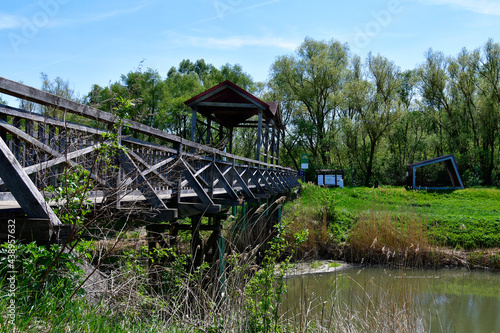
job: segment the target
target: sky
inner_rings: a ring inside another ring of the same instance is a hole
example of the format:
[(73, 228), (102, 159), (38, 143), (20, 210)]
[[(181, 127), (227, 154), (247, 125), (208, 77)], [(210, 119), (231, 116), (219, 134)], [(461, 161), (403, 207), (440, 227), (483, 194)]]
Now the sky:
[(140, 67), (156, 69), (163, 78), (172, 66), (177, 66), (184, 59), (202, 59), (218, 68), (225, 64), (239, 64), (256, 81), (268, 80), (270, 67), (278, 56), (293, 54), (306, 37), (318, 40), (336, 40), (349, 45), (351, 52), (365, 58), (369, 52), (387, 57), (403, 70), (411, 69), (424, 62), (424, 54), (430, 48), (451, 57), (458, 54), (463, 47), (472, 50), (484, 46), (490, 37), (496, 42), (500, 42), (500, 0), (307, 0), (133, 0), (69, 0), (5, 1), (0, 3), (0, 76), (39, 88), (41, 87), (41, 71), (52, 79), (59, 77), (68, 82), (77, 95), (84, 96), (90, 91), (93, 84), (104, 86), (119, 80), (120, 76)]

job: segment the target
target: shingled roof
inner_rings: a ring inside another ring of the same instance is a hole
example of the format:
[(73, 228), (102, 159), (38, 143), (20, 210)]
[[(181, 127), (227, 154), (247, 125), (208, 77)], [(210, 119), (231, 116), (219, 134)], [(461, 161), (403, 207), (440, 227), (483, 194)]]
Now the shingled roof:
[(258, 114), (261, 109), (263, 112), (263, 118), (267, 120), (273, 120), (277, 127), (282, 127), (281, 116), (278, 102), (274, 102), (268, 103), (261, 100), (242, 88), (230, 81), (227, 80), (186, 101), (185, 104), (194, 109), (199, 113), (208, 118), (211, 118), (218, 123), (228, 128), (232, 128)]

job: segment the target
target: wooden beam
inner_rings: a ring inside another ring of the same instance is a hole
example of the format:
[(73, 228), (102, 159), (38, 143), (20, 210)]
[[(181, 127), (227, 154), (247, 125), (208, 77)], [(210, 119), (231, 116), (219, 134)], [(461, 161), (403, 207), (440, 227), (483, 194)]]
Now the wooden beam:
[(182, 157), (180, 160), (182, 164), (183, 164), (185, 168), (183, 172), (184, 177), (186, 178), (190, 185), (196, 193), (203, 204), (211, 206), (211, 205), (215, 205), (211, 199), (207, 194), (204, 189), (198, 181), (191, 172), (191, 171), (184, 161), (183, 162)]
[(56, 226), (62, 224), (31, 180), (7, 146), (4, 141), (0, 137), (0, 176), (14, 196), (16, 200), (29, 218), (36, 218), (49, 219), (52, 226)]
[[(146, 162), (139, 156), (131, 150), (127, 152), (135, 159), (140, 163), (148, 169), (139, 173), (145, 178), (148, 174), (152, 172), (164, 182), (167, 184), (171, 183), (166, 179), (166, 178), (154, 169)], [(174, 158), (169, 158), (170, 161), (174, 160)]]
[[(102, 144), (98, 144), (76, 151), (67, 154), (48, 161), (39, 163), (23, 168), (24, 172), (25, 172), (29, 175), (49, 168), (63, 163), (67, 163), (69, 159), (70, 160), (80, 157), (84, 156), (94, 151), (99, 148)], [(0, 186), (5, 183), (0, 179)]]
[[(193, 168), (192, 168), (190, 164), (184, 161), (185, 163), (185, 165), (187, 165), (195, 178), (196, 178), (203, 172), (208, 169), (211, 165), (212, 164), (208, 164), (198, 170), (196, 170)], [(187, 186), (186, 185), (190, 182), (186, 180), (185, 180), (181, 183), (181, 187)], [(207, 184), (202, 178), (202, 180), (205, 184), (205, 185), (209, 186), (208, 182)]]
[[(257, 171), (253, 174), (257, 179), (260, 179), (256, 177), (256, 175), (262, 179), (263, 181), (264, 186), (270, 193), (275, 194), (277, 193), (275, 191), (267, 181), (267, 180), (260, 170), (255, 170)], [(258, 180), (256, 181), (259, 182)]]
[(246, 195), (248, 200), (256, 200), (256, 198), (247, 185), (241, 176), (236, 169), (232, 166), (231, 168), (231, 172), (232, 171), (237, 183), (239, 183), (243, 191)]
[(214, 107), (233, 108), (251, 108), (255, 109), (256, 108), (260, 108), (256, 105), (251, 103), (233, 103), (213, 102), (201, 102), (196, 105), (198, 106)]
[(8, 106), (0, 105), (0, 114), (13, 116), (28, 120), (55, 126), (58, 127), (62, 127), (78, 131), (96, 135), (102, 135), (108, 132), (101, 130), (91, 127), (71, 122), (63, 121), (53, 118), (44, 116), (23, 110), (15, 108)]
[[(23, 131), (15, 127), (0, 119), (0, 128), (4, 128), (5, 130), (18, 137), (30, 144), (53, 156), (57, 158), (66, 156), (53, 149), (49, 146), (30, 136)], [(49, 142), (53, 140), (55, 134), (51, 131), (56, 129), (52, 126), (49, 136)], [(101, 183), (101, 184), (106, 185), (94, 174), (92, 174), (91, 177)], [(66, 162), (72, 166), (76, 166), (77, 164), (69, 159), (66, 159)]]
[(221, 183), (226, 192), (230, 197), (231, 199), (235, 200), (239, 199), (237, 195), (232, 188), (232, 187), (226, 179), (220, 170), (214, 162), (212, 165), (213, 171), (214, 169), (214, 174), (218, 179)]
[(138, 168), (128, 154), (122, 148), (119, 152), (119, 156), (120, 164), (128, 175), (132, 175), (132, 177), (137, 177), (138, 181), (138, 188), (150, 204), (153, 209), (168, 210), (168, 208), (162, 200), (158, 196), (148, 181), (140, 173)]

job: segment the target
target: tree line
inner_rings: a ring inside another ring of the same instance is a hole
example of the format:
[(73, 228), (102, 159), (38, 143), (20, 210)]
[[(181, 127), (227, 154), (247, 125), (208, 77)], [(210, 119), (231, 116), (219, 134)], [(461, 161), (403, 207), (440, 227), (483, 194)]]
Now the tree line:
[[(191, 110), (184, 105), (184, 101), (225, 80), (230, 80), (265, 101), (279, 101), (286, 130), (280, 146), (281, 164), (299, 169), (300, 154), (310, 153), (310, 169), (333, 168), (352, 169), (354, 184), (370, 186), (376, 181), (386, 184), (403, 185), (406, 180), (406, 164), (454, 153), (465, 184), (500, 185), (500, 45), (490, 40), (482, 47), (472, 51), (464, 48), (457, 56), (446, 56), (441, 52), (429, 49), (422, 64), (411, 70), (402, 70), (393, 62), (382, 55), (369, 53), (365, 59), (351, 52), (348, 45), (335, 40), (323, 41), (306, 38), (294, 53), (277, 57), (270, 69), (269, 81), (257, 82), (239, 65), (226, 64), (219, 68), (200, 59), (193, 62), (187, 59), (170, 69), (164, 78), (155, 69), (142, 70), (142, 65), (107, 86), (94, 85), (89, 93), (82, 98), (75, 97), (67, 82), (57, 78), (52, 82), (42, 73), (42, 89), (80, 101), (126, 118), (138, 121), (186, 138), (190, 138)], [(235, 130), (234, 153), (252, 158), (256, 136), (251, 128)], [(21, 107), (29, 109), (30, 104), (23, 101)], [(53, 110), (39, 110), (50, 115)]]
[(335, 41), (318, 41), (307, 38), (294, 54), (278, 57), (272, 66), (269, 85), (276, 97), (280, 99), (282, 110), (289, 121), (284, 145), (286, 162), (296, 161), (301, 152), (310, 153), (313, 168), (332, 167), (348, 168), (352, 162), (354, 177), (359, 184), (370, 185), (376, 180), (386, 184), (401, 185), (405, 183), (407, 164), (448, 154), (455, 154), (462, 177), (467, 184), (500, 185), (499, 157), (500, 151), (500, 45), (490, 40), (481, 48), (471, 51), (464, 48), (457, 56), (445, 56), (442, 52), (427, 50), (423, 64), (414, 69), (403, 71), (385, 56), (369, 54), (364, 60), (350, 52), (348, 45)]

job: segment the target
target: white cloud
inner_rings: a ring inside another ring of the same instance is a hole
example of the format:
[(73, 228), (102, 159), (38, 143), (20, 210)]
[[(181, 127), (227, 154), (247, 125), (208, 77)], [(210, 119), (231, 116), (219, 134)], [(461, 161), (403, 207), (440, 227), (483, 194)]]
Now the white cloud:
[(227, 49), (236, 49), (250, 46), (257, 47), (271, 47), (289, 50), (294, 50), (299, 46), (301, 42), (293, 41), (275, 37), (238, 36), (225, 38), (203, 37), (173, 34), (172, 37), (180, 44), (206, 48)]
[(104, 21), (116, 17), (129, 14), (132, 14), (145, 8), (149, 6), (157, 0), (152, 0), (150, 1), (144, 1), (140, 3), (136, 6), (130, 8), (126, 7), (122, 9), (117, 9), (102, 13), (97, 13), (85, 14), (78, 17), (53, 19), (48, 26), (53, 27), (70, 26), (78, 24), (87, 24), (100, 21)]
[(22, 26), (22, 17), (20, 16), (11, 15), (2, 13), (0, 13), (0, 30), (7, 29), (13, 29)]
[(500, 16), (500, 2), (496, 0), (418, 0), (418, 1), (431, 4), (438, 5), (450, 5), (464, 9), (473, 12), (480, 14), (487, 15)]

